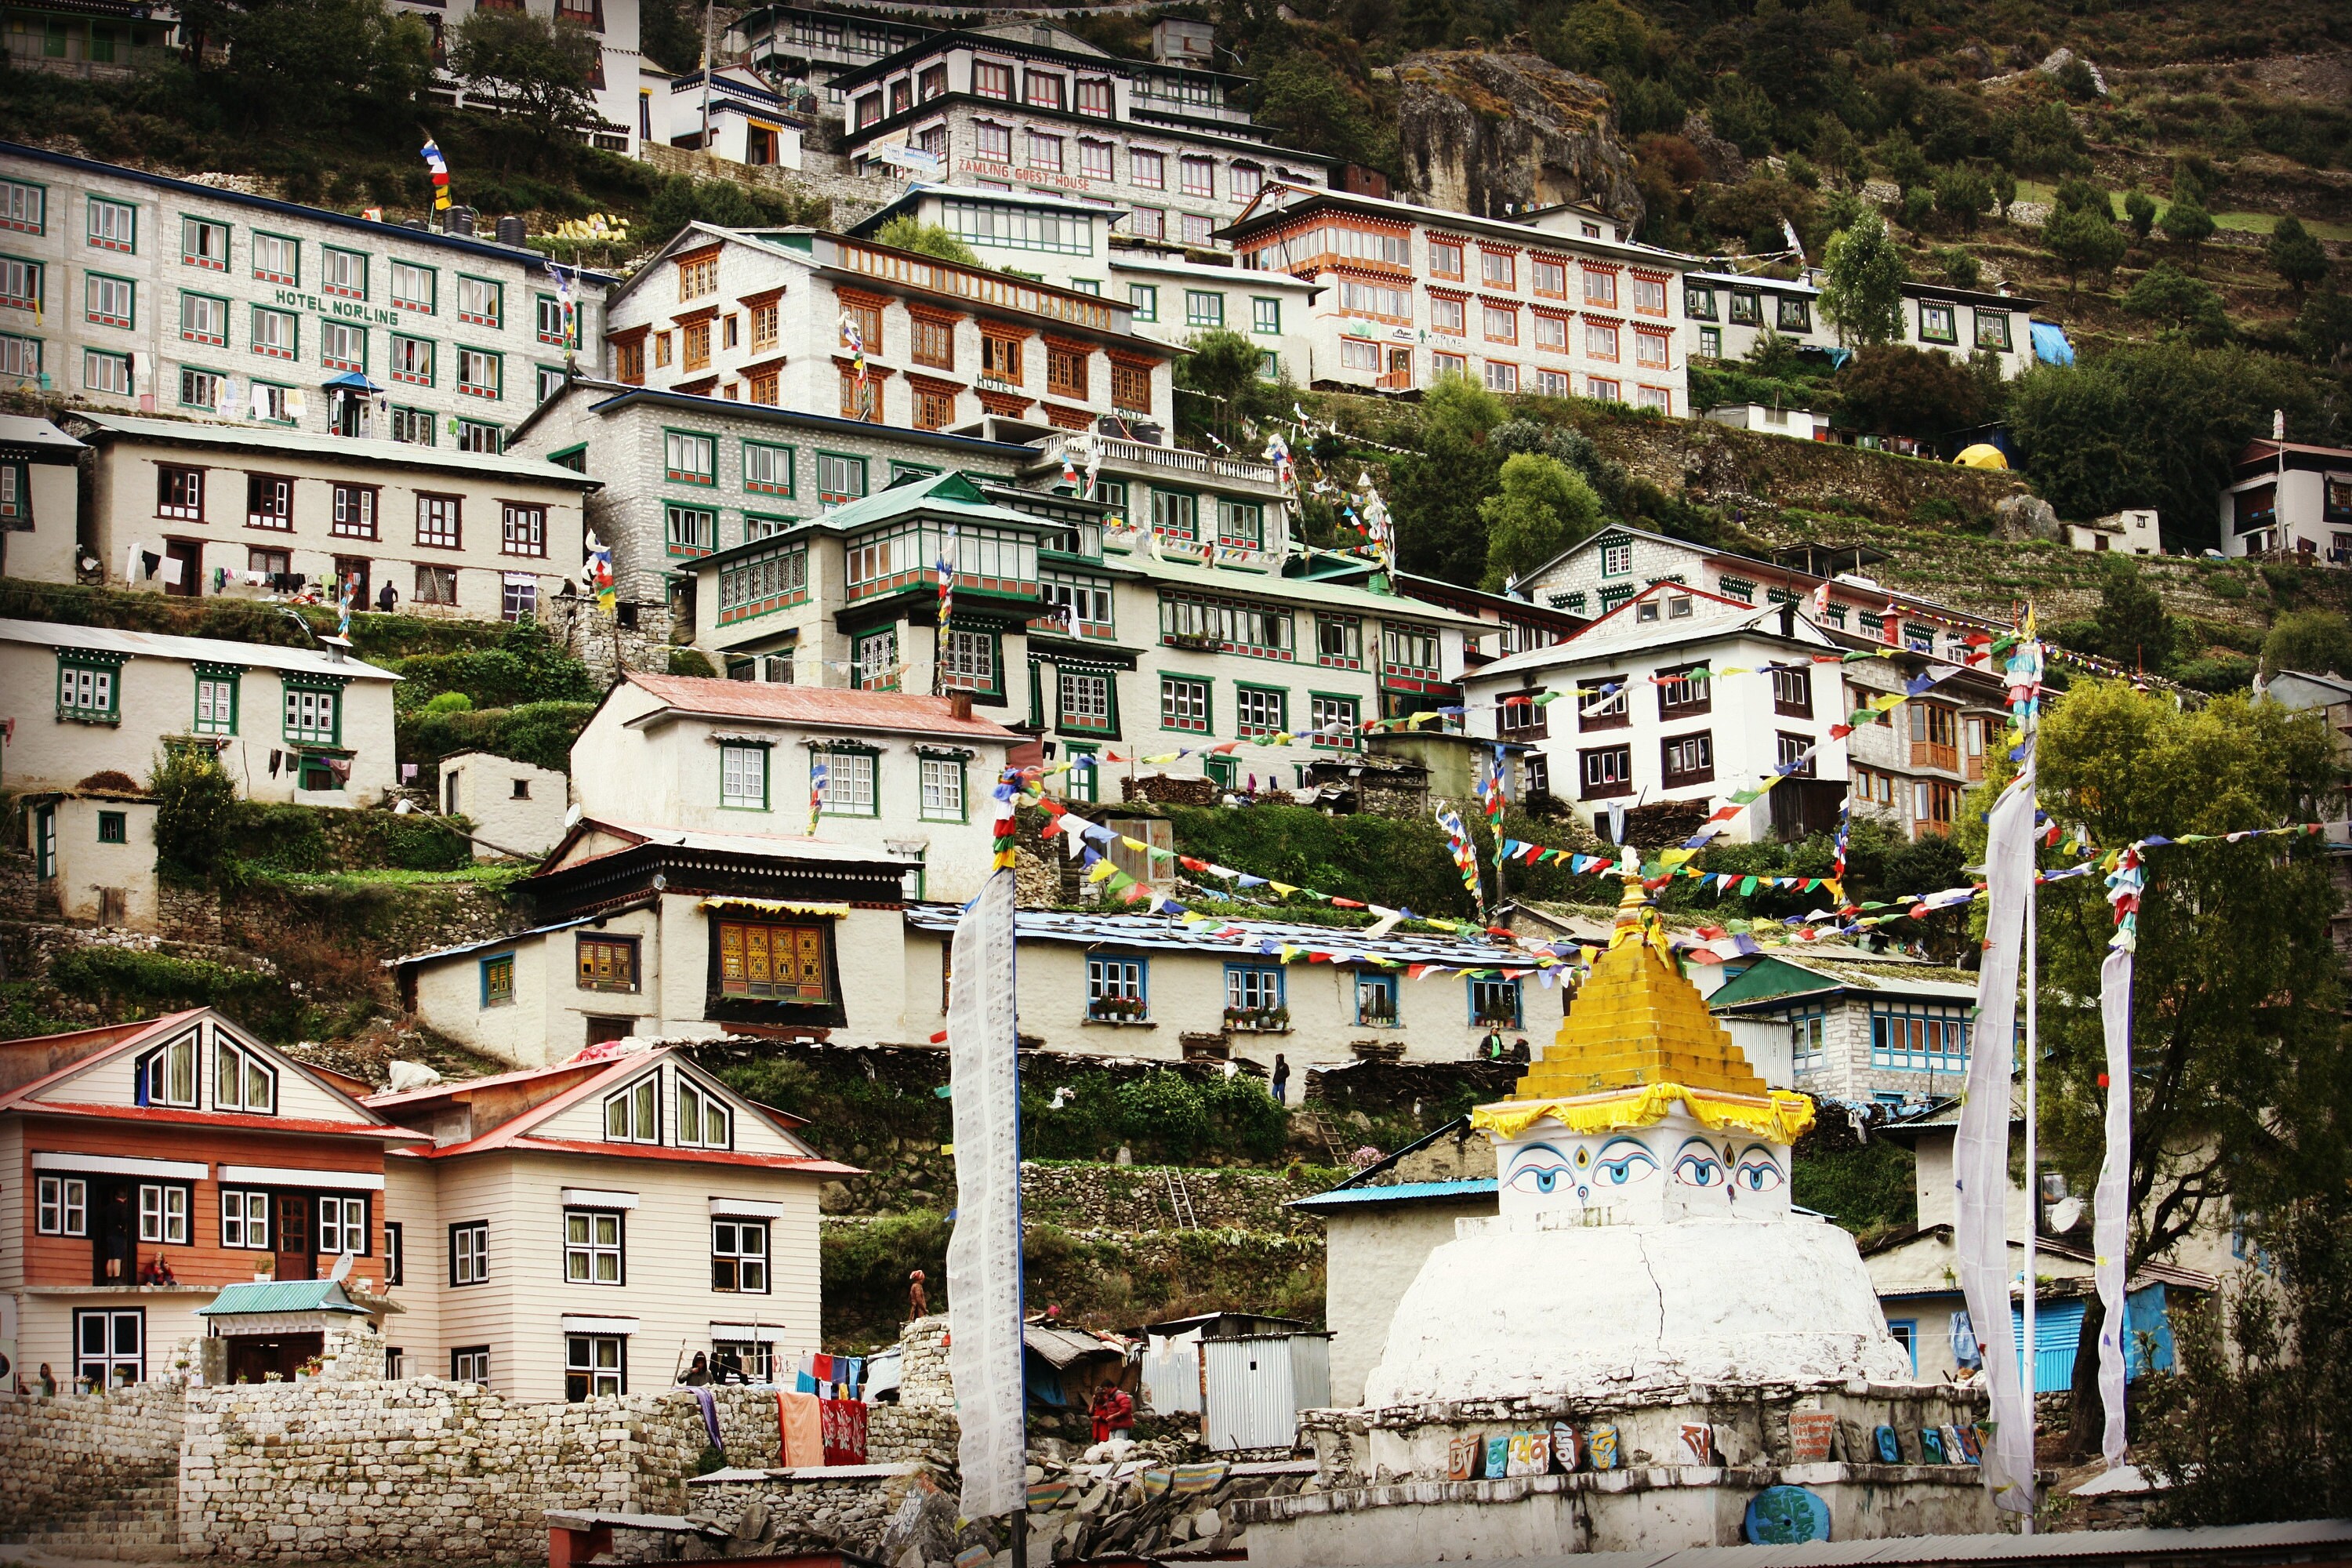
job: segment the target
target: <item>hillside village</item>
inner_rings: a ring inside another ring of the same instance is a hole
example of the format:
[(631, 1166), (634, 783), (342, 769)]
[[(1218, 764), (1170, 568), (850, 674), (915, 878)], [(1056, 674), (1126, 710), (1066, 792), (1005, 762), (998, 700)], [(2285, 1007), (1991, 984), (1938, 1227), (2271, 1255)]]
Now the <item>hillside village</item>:
[[(2297, 1284), (2339, 1272), (2342, 889), (2352, 883), (2351, 37), (2333, 9), (1847, 6), (1345, 3), (1075, 7), (259, 0), (222, 7), (38, 0), (12, 9), (0, 66), (0, 1545), (84, 1558), (416, 1561), (731, 1556), (782, 1562), (1380, 1561), (1905, 1534), (2092, 1530), (2352, 1515), (2352, 1495), (2228, 1480), (2215, 1445), (2326, 1415), (2262, 1350), (2261, 1311), (2292, 1317), (2314, 1368), (2330, 1321)], [(977, 1205), (961, 942), (999, 901), (1014, 992), (1018, 1486), (1011, 1522), (958, 1505), (982, 1397), (952, 1342), (950, 1237)], [(2108, 1078), (2101, 961), (2137, 928), (2145, 1067), (2123, 1155), (2133, 1228), (2094, 1230)], [(2019, 989), (1999, 968), (2002, 810), (2039, 767), (2016, 861), (2042, 924), (2018, 1015), (2014, 1110), (1971, 1074)], [(1723, 1276), (1755, 1283), (1758, 1352), (1615, 1343), (1595, 1321), (1713, 1312)], [(2000, 1491), (2000, 1355), (2023, 1370), (2025, 1503)], [(1985, 1128), (2040, 1145), (1972, 1212), (1964, 1173)], [(1579, 1261), (1639, 1230), (1653, 1299)], [(1999, 1337), (1964, 1278), (1984, 1247), (2012, 1284)], [(2099, 1458), (2103, 1332), (2133, 1436)]]

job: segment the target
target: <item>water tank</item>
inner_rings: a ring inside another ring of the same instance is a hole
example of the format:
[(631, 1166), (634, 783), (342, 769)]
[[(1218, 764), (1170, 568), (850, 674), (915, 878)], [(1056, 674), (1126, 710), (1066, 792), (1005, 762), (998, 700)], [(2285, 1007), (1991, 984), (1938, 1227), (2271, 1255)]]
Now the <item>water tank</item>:
[(516, 215), (503, 215), (497, 220), (496, 232), (499, 243), (521, 248), (527, 242), (527, 227), (523, 218)]
[(446, 234), (470, 237), (474, 235), (477, 215), (476, 210), (468, 206), (454, 205), (444, 214), (444, 227)]
[(411, 230), (423, 231), (430, 231), (429, 222), (420, 216), (402, 220), (401, 226)]

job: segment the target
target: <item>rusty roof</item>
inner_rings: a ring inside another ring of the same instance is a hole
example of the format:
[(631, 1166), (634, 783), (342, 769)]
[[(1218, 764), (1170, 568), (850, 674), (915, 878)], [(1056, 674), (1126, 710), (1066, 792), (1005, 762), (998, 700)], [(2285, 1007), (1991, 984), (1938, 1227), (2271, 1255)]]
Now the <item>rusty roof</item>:
[(946, 697), (631, 672), (625, 678), (676, 710), (713, 717), (936, 735), (1016, 744), (1024, 738), (994, 721), (978, 716), (956, 718)]

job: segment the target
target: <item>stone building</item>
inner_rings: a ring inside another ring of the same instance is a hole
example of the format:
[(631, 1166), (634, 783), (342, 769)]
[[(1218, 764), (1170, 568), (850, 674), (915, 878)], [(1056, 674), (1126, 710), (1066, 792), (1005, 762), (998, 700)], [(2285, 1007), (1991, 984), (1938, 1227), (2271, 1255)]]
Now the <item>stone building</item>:
[(866, 66), (835, 75), (828, 85), (845, 100), (844, 151), (856, 162), (889, 162), (951, 184), (1066, 195), (1124, 210), (1123, 227), (1136, 237), (1208, 250), (1215, 244), (1219, 226), (1272, 181), (1322, 184), (1338, 165), (1335, 159), (1275, 145), (1241, 104), (1245, 79), (1167, 57), (1146, 62), (1111, 55), (1041, 17), (934, 33)]
[[(585, 500), (600, 484), (572, 468), (521, 455), (459, 452), (383, 440), (95, 413), (68, 417), (92, 450), (84, 543), (97, 558), (106, 584), (193, 597), (308, 594), (329, 605), (348, 585), (358, 609), (396, 606), (414, 616), (513, 621), (544, 616), (582, 563)], [(178, 566), (176, 574), (146, 571), (142, 558), (152, 552)]]
[(572, 803), (569, 775), (494, 753), (468, 751), (442, 757), (437, 765), (438, 801), (445, 815), (466, 817), (473, 826), (475, 858), (503, 855), (530, 858), (547, 852), (562, 837)]
[(1287, 274), (1324, 285), (1305, 326), (1316, 380), (1348, 390), (1416, 391), (1448, 374), (1465, 376), (1497, 393), (1587, 397), (1686, 416), (1688, 404), (1681, 280), (1687, 258), (1624, 238), (1615, 219), (1583, 206), (1554, 206), (1498, 220), (1286, 182), (1269, 182), (1219, 236), (1231, 243), (1244, 273)]
[(373, 804), (395, 784), (392, 673), (344, 656), (341, 647), (299, 648), (30, 621), (0, 620), (0, 715), (10, 728), (5, 752), (5, 778), (17, 789), (67, 790), (100, 773), (116, 773), (142, 782), (169, 747), (186, 745), (213, 750), (243, 798), (333, 806)]
[(572, 354), (603, 338), (605, 276), (567, 272), (575, 307), (568, 330), (560, 289), (537, 252), (483, 238), (412, 228), (15, 143), (0, 143), (0, 386), (32, 384), (98, 408), (199, 418), (497, 453), (507, 432), (560, 382)]

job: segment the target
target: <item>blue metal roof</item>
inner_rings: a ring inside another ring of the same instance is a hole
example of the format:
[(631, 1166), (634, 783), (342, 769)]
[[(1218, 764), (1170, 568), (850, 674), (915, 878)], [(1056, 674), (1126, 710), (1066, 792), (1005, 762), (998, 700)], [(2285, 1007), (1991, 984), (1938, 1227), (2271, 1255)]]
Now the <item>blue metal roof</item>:
[[(341, 226), (383, 237), (437, 247), (533, 268), (544, 266), (547, 258), (539, 252), (469, 237), (447, 235), (428, 229), (419, 230), (334, 211), (195, 183), (121, 164), (87, 159), (20, 143), (0, 141), (0, 154), (123, 179), (185, 195)], [(578, 276), (608, 285), (617, 280), (612, 275), (582, 269)]]
[(326, 1279), (261, 1281), (226, 1285), (210, 1305), (197, 1310), (196, 1315), (211, 1317), (249, 1314), (318, 1311), (366, 1315), (365, 1310), (351, 1302), (340, 1283)]
[(1499, 1190), (1496, 1177), (1461, 1180), (1405, 1183), (1384, 1186), (1337, 1189), (1289, 1201), (1286, 1206), (1317, 1209), (1434, 1199), (1468, 1198), (1496, 1194)]

